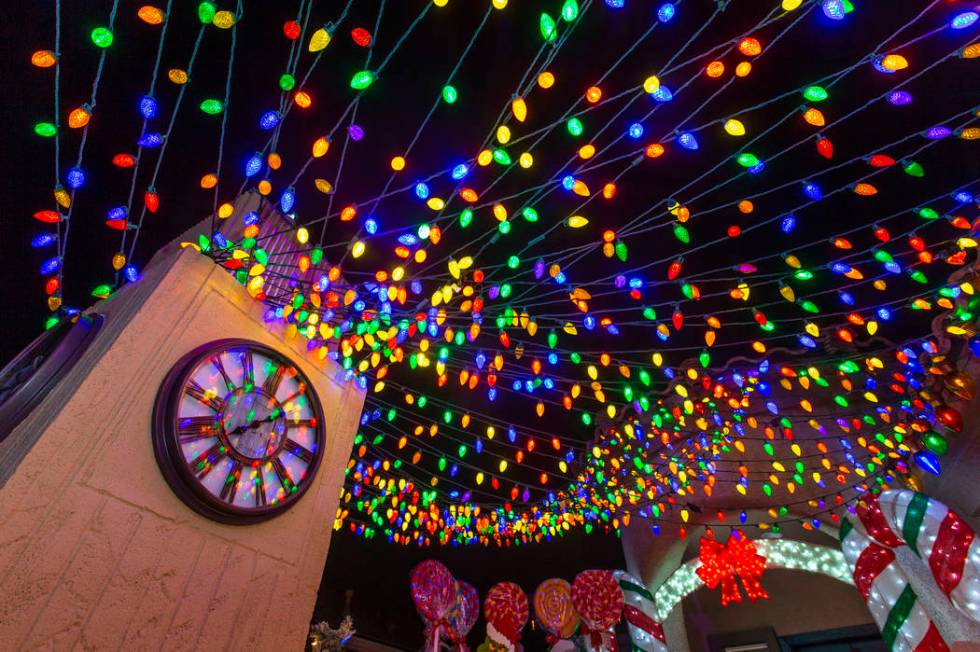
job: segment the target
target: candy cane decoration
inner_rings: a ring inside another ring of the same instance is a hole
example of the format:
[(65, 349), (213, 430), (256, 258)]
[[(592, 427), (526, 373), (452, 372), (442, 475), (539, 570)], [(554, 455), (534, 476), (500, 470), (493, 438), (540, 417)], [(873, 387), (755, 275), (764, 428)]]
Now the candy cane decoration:
[(619, 570), (614, 572), (614, 576), (623, 592), (625, 604), (623, 610), (623, 614), (627, 623), (631, 639), (635, 648), (643, 652), (668, 652), (662, 624), (656, 620), (656, 609), (653, 596), (644, 586), (641, 580), (625, 571)]
[(952, 510), (922, 494), (903, 490), (885, 492), (878, 498), (870, 497), (857, 511), (858, 521), (845, 520), (841, 530), (842, 550), (853, 571), (854, 580), (882, 633), (884, 639), (893, 650), (916, 652), (941, 652), (950, 649), (909, 584), (908, 572), (895, 562), (894, 548), (907, 545), (928, 564), (938, 586), (956, 609), (974, 621), (978, 621), (978, 589), (980, 585), (980, 547), (972, 530)]

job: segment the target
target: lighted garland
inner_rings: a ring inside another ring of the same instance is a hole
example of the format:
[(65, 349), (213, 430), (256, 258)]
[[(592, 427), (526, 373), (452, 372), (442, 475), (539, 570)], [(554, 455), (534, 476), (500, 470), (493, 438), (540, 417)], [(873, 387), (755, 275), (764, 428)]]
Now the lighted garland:
[[(556, 67), (585, 17), (594, 18), (598, 2), (541, 3), (537, 50), (482, 144), (442, 170), (398, 184), (419, 169), (411, 154), (428, 123), (460, 101), (460, 67), (507, 0), (492, 0), (406, 147), (390, 158), (379, 195), (335, 208), (346, 162), (370, 128), (357, 123), (361, 107), (383, 92), (387, 67), (445, 1), (425, 2), (403, 32), (381, 42), (383, 13), (348, 34), (363, 55), (348, 85), (349, 101), (334, 123), (313, 141), (306, 161), (288, 171), (278, 146), (291, 136), (287, 116), (315, 105), (314, 72), (353, 7), (349, 1), (334, 21), (316, 27), (313, 0), (303, 0), (280, 34), (291, 43), (276, 102), (257, 119), (260, 143), (243, 165), (243, 185), (267, 199), (260, 210), (241, 215), (236, 201), (220, 201), (224, 139), (242, 2), (233, 11), (205, 1), (197, 7), (199, 35), (186, 67), (167, 72), (179, 93), (165, 131), (148, 130), (157, 113), (153, 91), (172, 6), (139, 8), (141, 21), (160, 28), (160, 43), (134, 155), (117, 154), (114, 163), (132, 170), (129, 200), (106, 216), (124, 239), (111, 264), (125, 283), (140, 278), (133, 257), (143, 218), (162, 204), (154, 186), (202, 40), (214, 28), (231, 31), (225, 92), (199, 101), (200, 112), (221, 117), (216, 166), (198, 184), (213, 195), (212, 231), (191, 244), (233, 273), (290, 337), (304, 337), (312, 354), (336, 359), (369, 394), (335, 525), (401, 543), (523, 543), (561, 536), (573, 527), (614, 531), (634, 517), (683, 527), (700, 497), (730, 483), (737, 495), (759, 490), (772, 501), (767, 526), (777, 527), (794, 505), (808, 528), (861, 493), (878, 490), (911, 472), (909, 460), (934, 473), (948, 445), (941, 430), (957, 420), (930, 386), (940, 350), (932, 338), (866, 352), (878, 335), (910, 334), (895, 326), (897, 315), (946, 311), (952, 337), (973, 336), (975, 278), (946, 283), (936, 264), (967, 268), (975, 262), (976, 179), (893, 215), (875, 217), (844, 232), (785, 246), (786, 251), (707, 270), (690, 257), (765, 231), (791, 238), (805, 218), (850, 195), (871, 202), (897, 174), (914, 181), (926, 173), (921, 158), (953, 142), (979, 139), (975, 109), (964, 107), (868, 151), (857, 152), (827, 135), (852, 118), (885, 105), (897, 111), (914, 99), (907, 87), (942, 66), (970, 65), (980, 47), (968, 39), (978, 14), (951, 11), (941, 27), (923, 32), (924, 9), (861, 59), (834, 73), (699, 125), (692, 125), (725, 91), (767, 65), (769, 51), (811, 20), (842, 21), (856, 8), (839, 0), (775, 2), (751, 30), (692, 55), (706, 25), (725, 22), (719, 7), (646, 77), (619, 89), (613, 73), (657, 29), (676, 29), (686, 3), (663, 3), (632, 45), (559, 116), (538, 116), (537, 97), (566, 82)], [(596, 232), (608, 209), (641, 172), (699, 156), (717, 142), (727, 148), (720, 162), (637, 215)], [(801, 178), (705, 208), (705, 198), (730, 185), (747, 183), (790, 154), (822, 166)], [(868, 67), (898, 83), (848, 112), (835, 102), (839, 80)], [(150, 149), (159, 149), (138, 220), (129, 219), (140, 161)], [(378, 215), (383, 204), (414, 196), (413, 226), (382, 227)], [(61, 296), (62, 214), (42, 209), (34, 217), (59, 229), (34, 241), (59, 247), (53, 296)], [(670, 255), (656, 261), (633, 260), (651, 233), (674, 235)], [(558, 138), (567, 163), (537, 175), (536, 149)], [(690, 98), (693, 108), (654, 138), (650, 117)], [(946, 54), (927, 64), (914, 61), (913, 45), (942, 36), (950, 41)], [(726, 226), (723, 237), (701, 240), (714, 214), (735, 212), (753, 224)], [(783, 101), (791, 109), (765, 129), (753, 122), (754, 112)], [(814, 131), (786, 146), (769, 146), (770, 138), (800, 122)], [(362, 266), (375, 242), (393, 254), (374, 272)], [(572, 413), (582, 429), (553, 433), (550, 416)], [(305, 183), (328, 198), (307, 218)], [(650, 344), (646, 350), (620, 349), (604, 341), (616, 337)], [(113, 42), (111, 22), (91, 38), (104, 52)], [(33, 63), (58, 70), (58, 57), (39, 50)], [(588, 260), (617, 272), (589, 277), (581, 262)], [(509, 242), (516, 223), (536, 234), (522, 243)], [(493, 402), (526, 405), (503, 420)], [(745, 514), (734, 506), (715, 515), (720, 523)], [(506, 184), (520, 174), (534, 174), (513, 193)], [(233, 236), (221, 227), (233, 215), (243, 228)], [(35, 129), (42, 136), (58, 135), (57, 121)], [(564, 195), (578, 204), (572, 209), (552, 207)], [(111, 296), (115, 283), (95, 289), (95, 297)], [(295, 241), (292, 247), (271, 246), (285, 235)], [(606, 0), (611, 20), (622, 3)], [(615, 121), (637, 111), (624, 130)], [(75, 111), (68, 122), (89, 122)], [(458, 398), (440, 398), (452, 386)], [(825, 308), (832, 294), (841, 306)]]

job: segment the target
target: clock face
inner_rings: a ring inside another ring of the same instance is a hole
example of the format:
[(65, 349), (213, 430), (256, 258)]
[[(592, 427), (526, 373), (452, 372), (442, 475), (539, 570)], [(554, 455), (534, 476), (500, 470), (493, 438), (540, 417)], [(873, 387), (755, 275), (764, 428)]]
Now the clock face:
[(323, 454), (324, 436), (322, 409), (309, 381), (291, 360), (267, 347), (244, 340), (220, 340), (191, 351), (174, 366), (159, 391), (154, 412), (154, 448), (158, 463), (172, 488), (190, 507), (210, 518), (229, 523), (249, 523), (269, 518), (285, 510), (298, 500), (313, 479)]

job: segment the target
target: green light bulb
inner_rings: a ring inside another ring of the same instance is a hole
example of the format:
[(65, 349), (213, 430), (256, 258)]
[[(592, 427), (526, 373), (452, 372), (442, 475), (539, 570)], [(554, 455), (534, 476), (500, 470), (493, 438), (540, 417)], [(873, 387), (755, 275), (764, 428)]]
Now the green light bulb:
[(350, 84), (351, 88), (358, 90), (363, 90), (367, 88), (375, 81), (376, 77), (372, 71), (364, 70), (356, 73), (352, 78)]
[(93, 43), (100, 48), (107, 48), (112, 45), (114, 38), (113, 34), (107, 27), (98, 27), (93, 29), (90, 36)]
[(825, 100), (829, 97), (828, 92), (821, 86), (814, 85), (804, 88), (803, 95), (808, 101), (817, 102)]
[(548, 13), (541, 13), (539, 21), (539, 27), (542, 36), (546, 42), (553, 42), (557, 37), (557, 27), (553, 18)]
[(200, 107), (201, 111), (210, 115), (216, 115), (221, 113), (223, 109), (223, 103), (219, 100), (211, 98), (201, 102)]

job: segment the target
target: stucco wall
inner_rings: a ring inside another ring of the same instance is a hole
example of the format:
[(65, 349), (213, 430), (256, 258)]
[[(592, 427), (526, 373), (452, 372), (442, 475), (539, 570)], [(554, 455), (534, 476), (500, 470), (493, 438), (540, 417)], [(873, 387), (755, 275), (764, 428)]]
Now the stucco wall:
[[(174, 243), (147, 267), (144, 278), (96, 307), (106, 316), (106, 324), (83, 359), (2, 445), (0, 459), (19, 464), (0, 492), (0, 649), (194, 649), (277, 650), (302, 649), (321, 577), (346, 464), (365, 395), (339, 379), (336, 363), (311, 359), (300, 341), (284, 342), (261, 321), (261, 308), (224, 271), (192, 249), (179, 251)], [(173, 363), (192, 347), (226, 336), (253, 339), (287, 353), (309, 377), (323, 404), (328, 438), (324, 461), (307, 494), (286, 514), (254, 526), (227, 526), (202, 518), (177, 499), (163, 479), (154, 458), (149, 434), (152, 406), (158, 386)]]
[(824, 575), (794, 570), (770, 569), (765, 572), (761, 581), (770, 598), (752, 603), (746, 600), (742, 603), (721, 607), (720, 591), (700, 588), (683, 600), (683, 611), (690, 652), (708, 652), (707, 636), (772, 627), (777, 636), (781, 636), (874, 623), (858, 591), (853, 587)]

